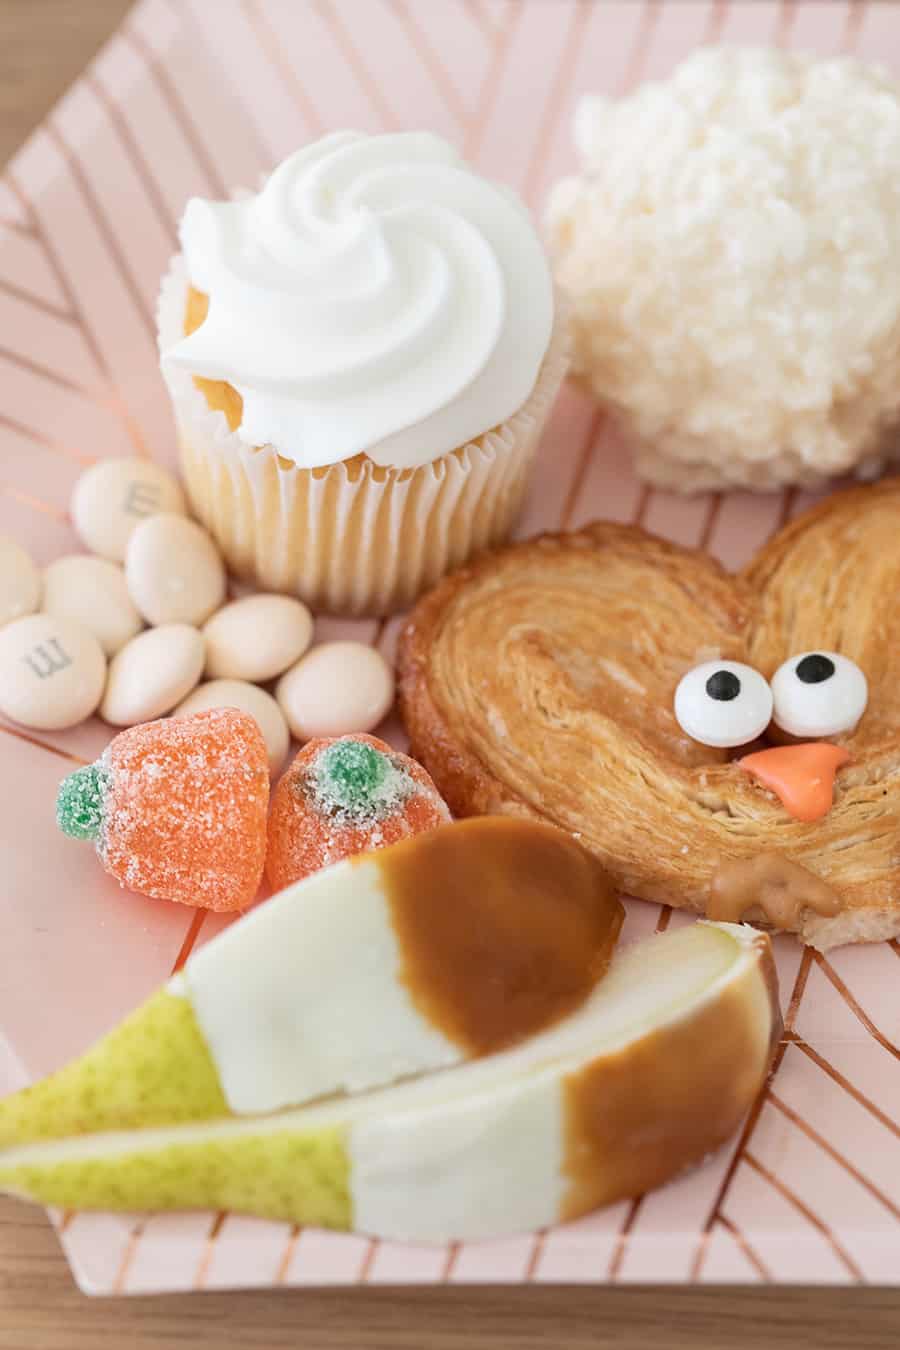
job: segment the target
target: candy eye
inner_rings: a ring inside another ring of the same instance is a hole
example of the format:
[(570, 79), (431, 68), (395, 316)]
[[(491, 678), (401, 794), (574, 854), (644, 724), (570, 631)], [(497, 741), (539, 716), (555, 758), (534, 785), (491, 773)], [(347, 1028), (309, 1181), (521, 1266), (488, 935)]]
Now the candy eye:
[(867, 680), (861, 669), (851, 660), (834, 652), (808, 652), (793, 656), (783, 663), (774, 674), (771, 683), (774, 699), (774, 720), (781, 729), (796, 737), (819, 738), (854, 729), (866, 709), (868, 694)]
[(763, 676), (749, 665), (731, 661), (710, 661), (697, 666), (683, 677), (676, 690), (673, 709), (680, 726), (691, 738), (705, 745), (720, 748), (743, 745), (760, 736), (771, 720), (773, 704), (772, 691)]

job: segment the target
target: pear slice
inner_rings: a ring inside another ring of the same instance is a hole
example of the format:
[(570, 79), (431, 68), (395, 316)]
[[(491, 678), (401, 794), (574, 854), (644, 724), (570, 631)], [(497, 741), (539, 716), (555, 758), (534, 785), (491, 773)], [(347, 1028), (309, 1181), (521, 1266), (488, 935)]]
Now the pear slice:
[(625, 949), (577, 1011), (511, 1048), (395, 1086), (251, 1119), (236, 1119), (33, 1143), (0, 1152), (0, 1188), (32, 1200), (80, 1209), (226, 1209), (398, 1239), (432, 1241), (480, 1239), (548, 1225), (659, 1185), (706, 1156), (733, 1132), (764, 1082), (781, 1024), (769, 938), (748, 927), (703, 922)]
[(266, 902), (195, 953), (183, 971), (87, 1054), (42, 1082), (0, 1103), (0, 1147), (28, 1140), (268, 1112), (340, 1091), (354, 1092), (493, 1052), (551, 1024), (584, 1001), (610, 962), (624, 912), (601, 865), (568, 835), (548, 826), (506, 818), (482, 818), (454, 824), (323, 870)]
[(0, 1149), (27, 1140), (58, 1138), (87, 1132), (220, 1118), (230, 1114), (221, 1089), (217, 1071), (189, 1001), (162, 988), (80, 1058), (46, 1078), (0, 1101)]

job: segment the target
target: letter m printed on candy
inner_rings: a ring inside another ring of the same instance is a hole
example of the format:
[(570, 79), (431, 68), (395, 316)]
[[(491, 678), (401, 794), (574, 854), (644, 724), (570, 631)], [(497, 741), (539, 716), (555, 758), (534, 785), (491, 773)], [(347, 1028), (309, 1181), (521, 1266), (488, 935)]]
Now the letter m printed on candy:
[(128, 485), (123, 501), (123, 510), (130, 515), (143, 518), (161, 510), (161, 494), (158, 484), (135, 480)]
[(59, 639), (54, 637), (35, 646), (23, 659), (35, 674), (42, 679), (48, 678), (59, 671), (71, 665), (71, 659)]

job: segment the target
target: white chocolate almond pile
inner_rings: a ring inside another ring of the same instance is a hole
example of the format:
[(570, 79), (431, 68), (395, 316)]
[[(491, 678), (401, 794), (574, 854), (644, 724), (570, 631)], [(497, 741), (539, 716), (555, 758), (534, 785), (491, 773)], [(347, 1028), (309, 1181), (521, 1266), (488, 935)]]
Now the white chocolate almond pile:
[[(0, 536), (0, 713), (25, 727), (45, 731), (68, 729), (96, 713), (113, 726), (125, 727), (166, 715), (234, 705), (255, 716), (264, 734), (273, 775), (288, 754), (289, 729), (299, 738), (370, 731), (388, 713), (394, 697), (394, 675), (382, 656), (367, 644), (334, 641), (311, 649), (314, 622), (305, 604), (290, 596), (255, 594), (228, 602), (226, 570), (218, 549), (204, 529), (186, 516), (184, 497), (176, 478), (158, 465), (140, 458), (99, 460), (78, 479), (71, 503), (72, 522), (88, 553), (59, 557), (41, 572), (25, 549), (13, 539)], [(258, 686), (277, 680), (272, 693)]]

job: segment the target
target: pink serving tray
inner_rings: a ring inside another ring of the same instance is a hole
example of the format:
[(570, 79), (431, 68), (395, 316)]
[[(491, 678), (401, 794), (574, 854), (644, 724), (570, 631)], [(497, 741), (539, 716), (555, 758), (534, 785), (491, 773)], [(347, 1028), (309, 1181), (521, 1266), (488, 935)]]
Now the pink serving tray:
[[(575, 100), (584, 90), (621, 91), (639, 79), (662, 76), (697, 43), (714, 40), (777, 43), (831, 53), (850, 49), (900, 67), (900, 9), (892, 4), (605, 0), (145, 0), (17, 156), (0, 184), (0, 525), (45, 561), (78, 546), (66, 516), (70, 490), (81, 468), (99, 456), (138, 453), (173, 461), (173, 428), (157, 367), (153, 319), (158, 279), (176, 243), (176, 221), (189, 194), (217, 195), (248, 184), (302, 142), (332, 128), (429, 127), (458, 143), (481, 168), (513, 184), (539, 209), (553, 180), (573, 166), (569, 126)], [(783, 938), (776, 945), (788, 1029), (774, 1082), (736, 1139), (700, 1170), (663, 1190), (553, 1230), (494, 1243), (412, 1247), (214, 1213), (175, 1216), (54, 1215), (78, 1284), (91, 1294), (213, 1287), (421, 1282), (897, 1282), (900, 1275), (900, 947), (837, 950), (826, 960)], [(96, 720), (69, 733), (30, 736), (6, 725), (0, 738), (5, 783), (0, 904), (0, 1092), (52, 1070), (85, 1047), (158, 985), (222, 921), (124, 893), (101, 873), (88, 850), (55, 833), (52, 801), (61, 774), (102, 750), (109, 733)], [(604, 516), (634, 521), (685, 544), (705, 543), (729, 565), (739, 565), (808, 496), (674, 498), (638, 485), (625, 452), (588, 401), (566, 390), (547, 433), (523, 534)], [(628, 910), (627, 937), (689, 919), (636, 901)], [(398, 626), (320, 621), (319, 635), (350, 631), (389, 650)]]

